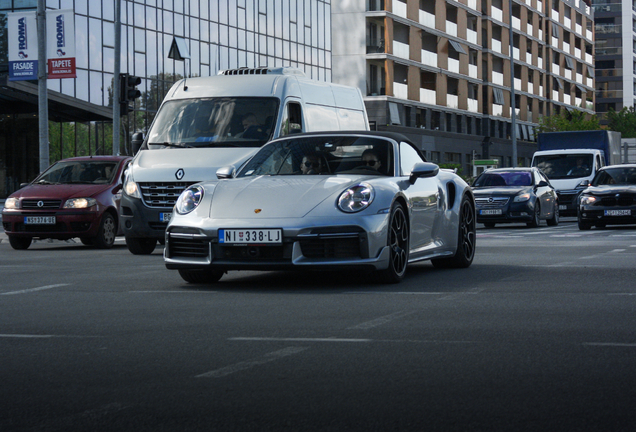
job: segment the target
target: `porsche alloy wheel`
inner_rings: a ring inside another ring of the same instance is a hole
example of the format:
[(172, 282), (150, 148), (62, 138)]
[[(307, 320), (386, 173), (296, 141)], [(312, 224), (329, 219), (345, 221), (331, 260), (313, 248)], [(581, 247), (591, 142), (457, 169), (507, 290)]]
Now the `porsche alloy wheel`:
[(474, 257), (476, 246), (476, 228), (475, 213), (468, 196), (464, 196), (460, 209), (459, 220), (458, 243), (456, 252), (454, 256), (449, 258), (440, 258), (431, 260), (433, 265), (437, 268), (465, 268), (471, 265)]
[(404, 276), (408, 262), (409, 248), (409, 231), (407, 219), (402, 204), (395, 203), (392, 209), (389, 222), (388, 245), (390, 249), (390, 256), (388, 268), (381, 271), (380, 274), (381, 278), (384, 283), (396, 283), (402, 280)]
[(183, 280), (189, 283), (197, 284), (210, 283), (214, 283), (220, 280), (223, 275), (223, 272), (218, 270), (212, 270), (208, 269), (202, 270), (197, 270), (179, 269), (179, 273)]

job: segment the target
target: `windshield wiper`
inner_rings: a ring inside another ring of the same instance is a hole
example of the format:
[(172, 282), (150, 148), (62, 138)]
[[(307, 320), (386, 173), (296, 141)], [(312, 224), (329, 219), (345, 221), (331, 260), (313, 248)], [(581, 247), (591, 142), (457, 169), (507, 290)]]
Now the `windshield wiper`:
[(36, 182), (36, 184), (45, 185), (60, 184), (62, 183), (56, 182), (51, 182), (47, 180), (43, 179), (40, 180)]
[(177, 143), (165, 142), (163, 143), (148, 143), (151, 145), (161, 145), (167, 147), (190, 148), (192, 148), (194, 147), (190, 145), (185, 143)]

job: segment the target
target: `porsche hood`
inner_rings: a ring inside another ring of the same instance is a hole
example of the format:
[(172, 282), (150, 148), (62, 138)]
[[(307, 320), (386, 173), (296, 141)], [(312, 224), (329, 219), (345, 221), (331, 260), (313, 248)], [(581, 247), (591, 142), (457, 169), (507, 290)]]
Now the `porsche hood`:
[(210, 217), (217, 219), (283, 218), (298, 218), (303, 217), (326, 200), (332, 200), (335, 209), (335, 201), (340, 193), (350, 186), (358, 183), (359, 179), (348, 177), (300, 176), (279, 176), (275, 177), (263, 176), (231, 180), (218, 182), (214, 188), (210, 211)]

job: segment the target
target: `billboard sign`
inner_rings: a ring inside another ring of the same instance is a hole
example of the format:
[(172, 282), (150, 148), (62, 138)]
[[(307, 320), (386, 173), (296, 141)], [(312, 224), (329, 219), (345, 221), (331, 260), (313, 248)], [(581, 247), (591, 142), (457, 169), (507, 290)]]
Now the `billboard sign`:
[(24, 12), (8, 13), (7, 18), (8, 40), (9, 80), (38, 80), (38, 53), (37, 32), (36, 11), (26, 11)]
[(74, 15), (72, 8), (64, 10), (48, 10), (46, 18), (47, 24), (47, 43), (48, 75), (48, 79), (71, 78), (76, 78)]

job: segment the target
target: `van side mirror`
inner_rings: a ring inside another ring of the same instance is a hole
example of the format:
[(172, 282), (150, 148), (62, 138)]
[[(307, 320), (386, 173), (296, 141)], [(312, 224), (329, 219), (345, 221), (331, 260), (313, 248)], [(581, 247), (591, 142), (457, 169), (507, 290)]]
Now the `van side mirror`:
[(289, 126), (289, 134), (293, 134), (300, 133), (302, 132), (302, 128), (300, 124), (296, 123), (290, 123)]
[(577, 186), (577, 188), (585, 188), (589, 187), (590, 183), (590, 181), (586, 179), (584, 180), (582, 180)]
[(132, 152), (134, 156), (137, 152), (138, 152), (141, 147), (143, 143), (144, 139), (143, 133), (137, 132), (139, 133), (134, 133), (132, 136), (131, 142), (132, 146)]

